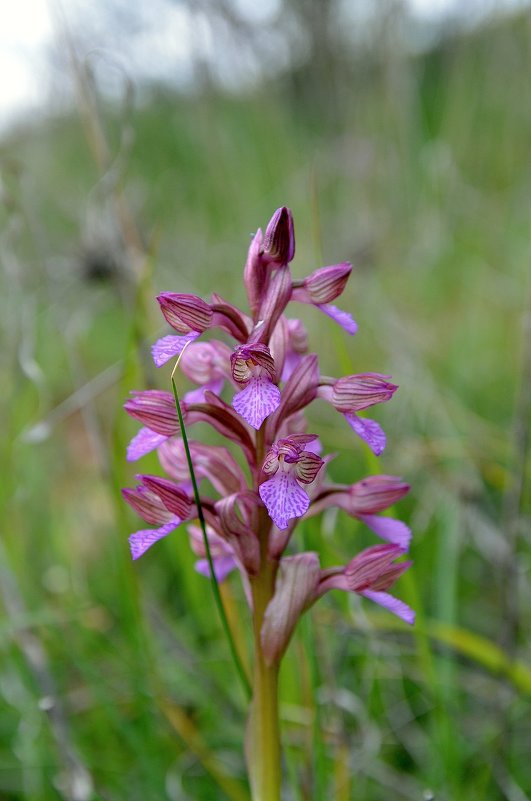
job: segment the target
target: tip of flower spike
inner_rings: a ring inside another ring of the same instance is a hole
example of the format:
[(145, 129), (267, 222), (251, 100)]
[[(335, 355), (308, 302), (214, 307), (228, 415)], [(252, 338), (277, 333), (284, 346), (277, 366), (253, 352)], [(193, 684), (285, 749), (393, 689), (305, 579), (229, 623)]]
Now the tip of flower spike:
[(266, 230), (263, 242), (263, 248), (264, 256), (277, 263), (285, 265), (293, 260), (295, 252), (295, 242), (293, 220), (292, 214), (290, 209), (284, 206), (276, 210), (269, 223)]

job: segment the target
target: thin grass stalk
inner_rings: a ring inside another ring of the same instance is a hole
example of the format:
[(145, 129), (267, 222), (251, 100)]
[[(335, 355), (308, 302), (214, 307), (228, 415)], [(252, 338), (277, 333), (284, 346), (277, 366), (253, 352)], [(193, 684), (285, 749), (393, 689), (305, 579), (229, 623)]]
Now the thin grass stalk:
[(211, 586), (215, 601), (234, 664), (240, 680), (246, 698), (250, 700), (252, 693), (251, 687), (238, 653), (224, 607), (214, 569), (199, 492), (190, 451), (183, 417), (174, 377), (179, 361), (178, 360), (171, 375), (171, 384), (183, 442), (192, 483), (195, 503), (197, 508), (198, 518), (202, 532), (210, 573)]

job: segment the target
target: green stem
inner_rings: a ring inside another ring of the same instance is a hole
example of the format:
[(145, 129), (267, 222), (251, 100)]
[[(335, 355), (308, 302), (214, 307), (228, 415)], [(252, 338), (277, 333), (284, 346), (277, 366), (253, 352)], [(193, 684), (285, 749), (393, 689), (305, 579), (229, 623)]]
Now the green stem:
[(172, 374), (171, 382), (180, 429), (189, 469), (193, 488), (195, 502), (197, 509), (199, 521), (203, 535), (204, 544), (210, 571), (211, 584), (214, 597), (235, 666), (242, 684), (246, 698), (251, 699), (251, 688), (243, 666), (239, 657), (225, 611), (214, 569), (200, 497), (192, 461), (187, 438), (182, 412), (174, 379)]
[(263, 653), (260, 635), (265, 611), (274, 591), (276, 566), (268, 560), (259, 575), (251, 581), (253, 604), (255, 651), (253, 696), (249, 725), (249, 768), (253, 801), (280, 801), (281, 775), (279, 715), (278, 710), (278, 663), (267, 664)]
[[(268, 556), (271, 522), (264, 507), (259, 510), (258, 534), (260, 543), (260, 570), (257, 576), (251, 577), (251, 589), (253, 602), (254, 658), (254, 674), (253, 697), (250, 714), (248, 730), (247, 753), (253, 801), (280, 801), (281, 783), (281, 757), (278, 700), (278, 681), (279, 663), (267, 664), (262, 648), (261, 633), (265, 612), (274, 593), (278, 562)], [(264, 431), (263, 426), (257, 433), (256, 446), (257, 468), (258, 472), (264, 457)]]

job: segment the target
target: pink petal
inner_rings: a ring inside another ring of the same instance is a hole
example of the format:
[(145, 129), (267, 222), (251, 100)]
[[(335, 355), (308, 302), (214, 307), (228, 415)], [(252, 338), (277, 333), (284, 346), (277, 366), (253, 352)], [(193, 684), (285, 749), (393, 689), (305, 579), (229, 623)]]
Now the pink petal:
[(168, 335), (158, 340), (152, 347), (152, 352), (153, 360), (156, 366), (160, 367), (172, 358), (179, 355), (187, 344), (193, 341), (200, 335), (194, 331), (183, 336)]
[[(214, 572), (216, 580), (219, 583), (223, 582), (227, 577), (237, 566), (235, 560), (230, 556), (224, 556), (213, 559)], [(195, 562), (195, 570), (202, 575), (208, 578), (211, 576), (209, 563), (207, 559), (201, 559)]]
[(283, 367), (281, 379), (285, 382), (287, 381), (301, 360), (302, 359), (302, 355), (293, 351), (288, 351), (286, 355)]
[(358, 326), (356, 322), (349, 313), (336, 307), (336, 306), (329, 304), (316, 304), (317, 307), (324, 313), (340, 325), (345, 331), (351, 335), (357, 334)]
[(408, 605), (391, 595), (385, 592), (368, 590), (358, 593), (378, 604), (402, 619), (407, 623), (411, 625), (415, 622), (415, 613)]
[(159, 434), (144, 426), (131, 441), (127, 448), (127, 461), (135, 461), (153, 450), (168, 439), (165, 435)]
[(265, 418), (274, 412), (280, 404), (281, 394), (277, 386), (265, 375), (253, 377), (246, 388), (234, 396), (232, 404), (235, 410), (254, 428), (258, 430)]
[(271, 518), (280, 530), (287, 529), (289, 519), (300, 517), (307, 511), (310, 501), (305, 491), (300, 487), (295, 478), (291, 473), (280, 471), (273, 477), (259, 487), (259, 494), (266, 507)]
[(379, 536), (390, 543), (395, 544), (406, 550), (409, 548), (411, 537), (411, 531), (407, 525), (403, 522), (390, 517), (384, 517), (377, 515), (359, 515), (358, 513), (357, 517)]
[(362, 418), (352, 413), (348, 413), (344, 415), (347, 421), (357, 435), (367, 443), (376, 456), (380, 456), (386, 446), (386, 436), (379, 424), (374, 421), (367, 418)]
[(217, 395), (219, 395), (223, 389), (224, 379), (222, 378), (207, 383), (202, 386), (186, 393), (183, 397), (183, 401), (188, 404), (197, 403), (203, 403), (205, 400), (204, 391), (210, 391)]
[(137, 559), (145, 553), (155, 542), (171, 533), (181, 522), (176, 516), (173, 520), (156, 529), (151, 529), (141, 530), (133, 534), (129, 538), (129, 542), (133, 560)]

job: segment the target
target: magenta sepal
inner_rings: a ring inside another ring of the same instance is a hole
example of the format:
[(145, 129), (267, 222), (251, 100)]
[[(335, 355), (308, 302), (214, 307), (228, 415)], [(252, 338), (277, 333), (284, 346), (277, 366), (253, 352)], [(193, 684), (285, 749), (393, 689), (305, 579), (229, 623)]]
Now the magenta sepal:
[(399, 477), (390, 475), (380, 474), (369, 476), (353, 484), (348, 490), (349, 503), (352, 514), (365, 514), (370, 515), (383, 510), (397, 503), (410, 490), (410, 486)]
[(142, 427), (130, 442), (127, 448), (127, 461), (135, 461), (157, 448), (168, 439), (166, 435), (157, 433), (146, 427)]
[(362, 374), (349, 375), (336, 380), (332, 387), (331, 401), (335, 408), (342, 413), (351, 413), (361, 411), (374, 405), (385, 402), (391, 399), (398, 387), (389, 381), (389, 376), (376, 373), (366, 373)]
[(342, 294), (352, 270), (352, 265), (348, 262), (341, 263), (320, 268), (313, 272), (302, 281), (302, 285), (294, 288), (292, 295), (292, 300), (317, 305), (328, 304)]
[(174, 516), (164, 505), (158, 495), (145, 486), (141, 485), (134, 488), (126, 488), (122, 489), (122, 495), (127, 503), (147, 522), (153, 525), (159, 526), (173, 520)]
[(220, 328), (228, 333), (241, 343), (247, 342), (248, 337), (252, 327), (252, 320), (238, 308), (225, 300), (217, 294), (213, 292), (212, 297), (212, 307), (213, 315), (211, 327), (215, 327)]
[(181, 294), (169, 292), (164, 292), (157, 297), (161, 310), (167, 322), (180, 334), (187, 334), (193, 331), (201, 333), (211, 326), (213, 313), (211, 307), (199, 297), (191, 294)]
[(168, 335), (155, 342), (151, 349), (154, 363), (157, 367), (161, 367), (168, 361), (174, 357), (178, 356), (189, 343), (194, 341), (200, 334), (199, 332), (191, 332), (182, 336)]
[(268, 344), (273, 331), (277, 323), (284, 311), (290, 299), (292, 288), (292, 282), (291, 273), (289, 267), (285, 267), (277, 272), (270, 281), (258, 314), (258, 319), (249, 337), (249, 343), (261, 343)]
[[(124, 407), (128, 414), (151, 430), (166, 437), (175, 435), (179, 429), (179, 424), (174, 399), (171, 393), (159, 390), (146, 390), (144, 391), (134, 391), (130, 394), (133, 396), (124, 403)], [(182, 409), (184, 415), (186, 410), (183, 405)]]
[(173, 520), (155, 529), (147, 529), (138, 531), (130, 536), (128, 539), (133, 560), (137, 559), (141, 556), (156, 542), (166, 536), (178, 527), (181, 521), (175, 516)]

